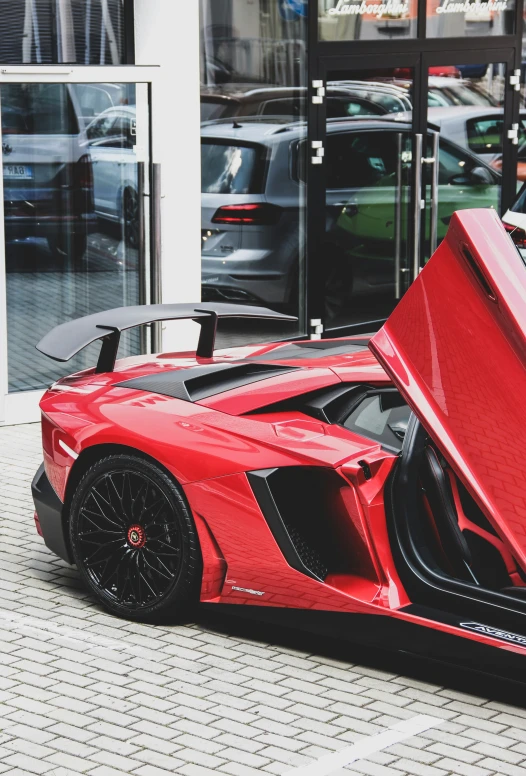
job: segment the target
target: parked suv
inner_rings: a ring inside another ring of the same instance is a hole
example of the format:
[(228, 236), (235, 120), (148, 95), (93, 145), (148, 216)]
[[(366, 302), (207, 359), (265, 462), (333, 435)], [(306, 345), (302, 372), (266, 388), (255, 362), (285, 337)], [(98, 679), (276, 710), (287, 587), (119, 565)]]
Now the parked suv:
[[(228, 121), (202, 127), (202, 273), (204, 298), (264, 303), (273, 306), (293, 306), (299, 262), (304, 240), (305, 160), (308, 156), (305, 124), (272, 124), (246, 121), (241, 124)], [(341, 303), (347, 303), (349, 294), (370, 294), (393, 290), (394, 262), (397, 224), (395, 202), (400, 201), (404, 209), (398, 226), (402, 252), (408, 253), (409, 189), (411, 182), (411, 126), (398, 120), (332, 120), (328, 124), (325, 155), (327, 185), (326, 208), (326, 234), (323, 259), (334, 289), (341, 287)], [(459, 208), (478, 207), (498, 207), (500, 176), (477, 157), (444, 138), (440, 138), (438, 224), (438, 238), (443, 239), (452, 213)]]
[(37, 238), (46, 238), (51, 251), (61, 257), (71, 257), (76, 261), (83, 257), (88, 233), (95, 223), (93, 196), (92, 168), (85, 129), (79, 116), (80, 110), (73, 87), (61, 84), (3, 84), (2, 89), (2, 127), (5, 234), (7, 242)]

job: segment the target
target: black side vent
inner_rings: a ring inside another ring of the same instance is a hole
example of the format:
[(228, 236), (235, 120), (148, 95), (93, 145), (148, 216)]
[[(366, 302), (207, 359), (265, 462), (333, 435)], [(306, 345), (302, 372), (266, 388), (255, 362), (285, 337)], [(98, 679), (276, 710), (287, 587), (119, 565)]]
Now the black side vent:
[[(290, 566), (303, 573), (320, 581), (324, 581), (328, 573), (328, 566), (317, 548), (317, 539), (312, 532), (312, 519), (303, 513), (302, 505), (305, 499), (302, 499), (302, 493), (295, 492), (296, 488), (291, 488), (285, 504), (283, 497), (282, 486), (288, 475), (283, 476), (283, 472), (292, 473), (299, 471), (294, 467), (287, 469), (274, 469), (262, 470), (246, 473), (257, 500), (271, 530), (285, 558)], [(292, 506), (297, 497), (296, 507)]]
[(340, 504), (340, 492), (345, 483), (337, 473), (323, 467), (284, 467), (250, 472), (247, 476), (255, 496), (271, 530), (286, 560), (291, 567), (319, 581), (324, 581), (329, 574), (345, 574), (354, 572), (367, 575), (353, 560), (358, 545), (353, 534), (349, 537), (349, 518), (346, 509)]
[(226, 363), (220, 363), (199, 367), (166, 371), (129, 380), (116, 384), (119, 386), (169, 396), (187, 401), (194, 402), (240, 387), (289, 372), (293, 371), (297, 368), (270, 364), (254, 364), (249, 362)]
[(371, 390), (371, 386), (360, 384), (341, 383), (312, 391), (278, 402), (273, 403), (257, 409), (247, 414), (262, 414), (273, 412), (299, 411), (316, 419), (329, 424), (340, 422), (363, 397)]

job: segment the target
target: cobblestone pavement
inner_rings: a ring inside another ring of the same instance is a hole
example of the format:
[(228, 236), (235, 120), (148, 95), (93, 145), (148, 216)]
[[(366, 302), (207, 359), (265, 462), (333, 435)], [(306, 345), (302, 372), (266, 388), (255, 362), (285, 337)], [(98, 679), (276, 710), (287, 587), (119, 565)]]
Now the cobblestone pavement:
[[(371, 776), (459, 776), (526, 776), (526, 710), (487, 697), (468, 694), (453, 683), (453, 674), (428, 665), (421, 675), (440, 681), (441, 687), (397, 669), (385, 658), (377, 663), (349, 657), (349, 647), (327, 649), (306, 635), (291, 636), (259, 626), (255, 630), (236, 620), (199, 619), (198, 624), (171, 627), (137, 626), (104, 614), (79, 586), (76, 571), (52, 556), (35, 533), (29, 484), (41, 457), (38, 425), (0, 429), (0, 587), (3, 595), (0, 607), (0, 773), (21, 776), (28, 774), (114, 776), (125, 774), (148, 776), (229, 774), (233, 776), (259, 776), (263, 773), (304, 776), (304, 764), (316, 763), (311, 774), (365, 774)], [(343, 768), (318, 759), (375, 736), (403, 720), (421, 719), (428, 714), (436, 720), (428, 730)]]

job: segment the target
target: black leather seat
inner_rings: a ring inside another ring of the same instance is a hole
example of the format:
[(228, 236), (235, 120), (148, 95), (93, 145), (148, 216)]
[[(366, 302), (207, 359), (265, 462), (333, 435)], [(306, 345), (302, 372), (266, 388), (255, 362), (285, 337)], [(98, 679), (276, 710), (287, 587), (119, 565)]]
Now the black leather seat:
[(467, 541), (459, 527), (457, 515), (447, 476), (439, 460), (436, 451), (428, 445), (424, 451), (422, 471), (421, 476), (423, 485), (445, 556), (453, 571), (458, 577), (479, 584), (471, 568), (473, 560)]

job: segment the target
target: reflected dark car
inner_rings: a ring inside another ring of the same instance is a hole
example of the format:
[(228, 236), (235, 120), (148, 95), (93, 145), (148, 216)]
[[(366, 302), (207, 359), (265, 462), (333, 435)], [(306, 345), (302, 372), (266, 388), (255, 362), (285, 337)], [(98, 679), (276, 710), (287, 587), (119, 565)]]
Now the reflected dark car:
[(57, 84), (5, 84), (2, 89), (3, 174), (4, 194), (5, 232), (7, 242), (45, 238), (51, 251), (59, 257), (69, 257), (76, 261), (83, 257), (89, 232), (95, 223), (92, 168), (86, 137), (73, 90), (68, 86)]
[[(252, 84), (243, 86), (233, 85), (202, 87), (201, 96), (201, 118), (203, 122), (236, 117), (259, 116), (265, 121), (272, 117), (286, 117), (291, 120), (304, 118), (306, 111), (307, 89), (299, 87), (275, 87)], [(328, 118), (338, 118), (406, 112), (412, 110), (412, 79), (400, 77), (387, 78), (382, 77), (366, 80), (347, 80), (327, 83), (326, 105)], [(428, 107), (478, 106), (484, 108), (493, 108), (497, 104), (486, 91), (467, 80), (430, 74), (428, 86)]]
[[(304, 225), (302, 204), (305, 200), (306, 127), (302, 124), (248, 122), (211, 124), (202, 128), (202, 278), (204, 299), (266, 304), (293, 310), (298, 282), (299, 258), (304, 249)], [(411, 125), (388, 120), (328, 121), (325, 155), (327, 186), (326, 209), (326, 238), (321, 250), (335, 305), (346, 305), (352, 295), (375, 294), (392, 291), (394, 281), (394, 263), (397, 222), (395, 204), (402, 199), (407, 207), (411, 175)], [(460, 207), (498, 207), (500, 176), (477, 157), (441, 137), (439, 168), (438, 240), (444, 237), (452, 213)], [(409, 215), (404, 211), (399, 225), (402, 248), (407, 252)]]

